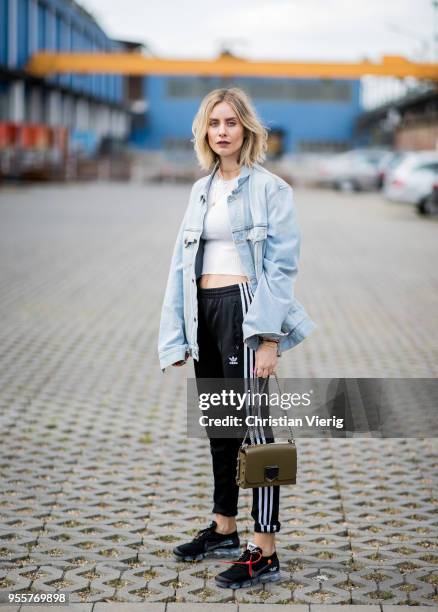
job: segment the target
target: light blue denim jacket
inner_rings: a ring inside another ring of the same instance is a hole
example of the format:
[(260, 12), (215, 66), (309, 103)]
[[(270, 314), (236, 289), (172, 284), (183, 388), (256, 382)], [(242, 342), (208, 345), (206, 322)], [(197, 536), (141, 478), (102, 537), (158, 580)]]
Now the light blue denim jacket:
[[(256, 350), (260, 343), (259, 336), (279, 339), (278, 354), (295, 346), (307, 337), (316, 326), (294, 295), (293, 290), (300, 250), (300, 232), (297, 224), (292, 187), (279, 177), (257, 163), (252, 167), (242, 166), (237, 186), (227, 198), (230, 224), (234, 243), (253, 291), (254, 296), (243, 321), (243, 341), (252, 349)], [(199, 361), (199, 349), (197, 341), (198, 308), (197, 299), (197, 279), (201, 276), (204, 242), (201, 236), (211, 182), (218, 167), (217, 162), (211, 174), (196, 181), (192, 188), (187, 209), (180, 226), (173, 252), (161, 314), (158, 344), (158, 353), (162, 371), (171, 364), (184, 359), (186, 352)]]

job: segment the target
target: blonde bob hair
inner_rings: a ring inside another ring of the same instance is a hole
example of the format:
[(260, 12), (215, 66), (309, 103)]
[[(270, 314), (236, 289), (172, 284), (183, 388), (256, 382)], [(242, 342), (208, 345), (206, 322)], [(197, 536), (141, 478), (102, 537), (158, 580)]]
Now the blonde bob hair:
[(267, 147), (268, 132), (259, 119), (247, 94), (240, 87), (214, 89), (204, 97), (192, 124), (193, 142), (198, 161), (202, 169), (210, 172), (219, 157), (211, 148), (208, 142), (208, 136), (207, 132), (210, 115), (216, 105), (221, 102), (227, 102), (233, 109), (244, 128), (244, 140), (240, 152), (238, 163), (242, 165), (252, 166), (256, 162), (261, 163), (265, 160)]

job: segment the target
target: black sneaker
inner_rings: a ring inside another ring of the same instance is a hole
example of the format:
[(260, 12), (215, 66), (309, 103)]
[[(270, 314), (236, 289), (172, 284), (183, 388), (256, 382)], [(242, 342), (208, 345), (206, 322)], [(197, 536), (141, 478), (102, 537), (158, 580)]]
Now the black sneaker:
[(269, 558), (262, 555), (262, 549), (258, 547), (249, 545), (239, 558), (230, 568), (219, 574), (214, 578), (218, 587), (236, 589), (244, 587), (249, 587), (260, 583), (271, 582), (275, 582), (281, 579), (279, 560), (275, 551)]
[(175, 556), (180, 560), (187, 561), (200, 560), (207, 557), (234, 557), (238, 555), (240, 551), (240, 543), (237, 531), (226, 535), (218, 533), (215, 530), (217, 523), (213, 520), (211, 525), (207, 528), (199, 532), (191, 542), (177, 546), (173, 551)]

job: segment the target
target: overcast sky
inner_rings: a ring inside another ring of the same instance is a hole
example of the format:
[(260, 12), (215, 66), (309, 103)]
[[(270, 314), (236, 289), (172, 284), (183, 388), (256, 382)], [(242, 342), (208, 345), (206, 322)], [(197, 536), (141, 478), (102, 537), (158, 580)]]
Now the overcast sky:
[(431, 60), (434, 23), (432, 0), (221, 0), (217, 2), (196, 0), (80, 0), (81, 4), (92, 13), (107, 33), (114, 38), (132, 39), (147, 43), (155, 55), (165, 57), (214, 58), (223, 44), (229, 43), (236, 53), (251, 59), (308, 60), (329, 60), (356, 61), (365, 57), (376, 61), (384, 54), (403, 55), (415, 60)]

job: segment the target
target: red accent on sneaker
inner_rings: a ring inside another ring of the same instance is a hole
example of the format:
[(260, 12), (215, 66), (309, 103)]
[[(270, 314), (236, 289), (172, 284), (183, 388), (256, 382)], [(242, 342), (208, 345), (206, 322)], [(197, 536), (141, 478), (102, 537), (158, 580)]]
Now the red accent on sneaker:
[[(252, 577), (252, 566), (254, 563), (258, 563), (262, 557), (262, 553), (259, 553), (259, 555), (258, 559), (254, 560), (251, 558), (247, 561), (243, 562), (237, 561), (228, 561), (220, 560), (219, 562), (225, 563), (236, 564), (244, 564), (249, 566), (249, 576)], [(268, 563), (272, 563), (272, 561), (268, 559)]]

